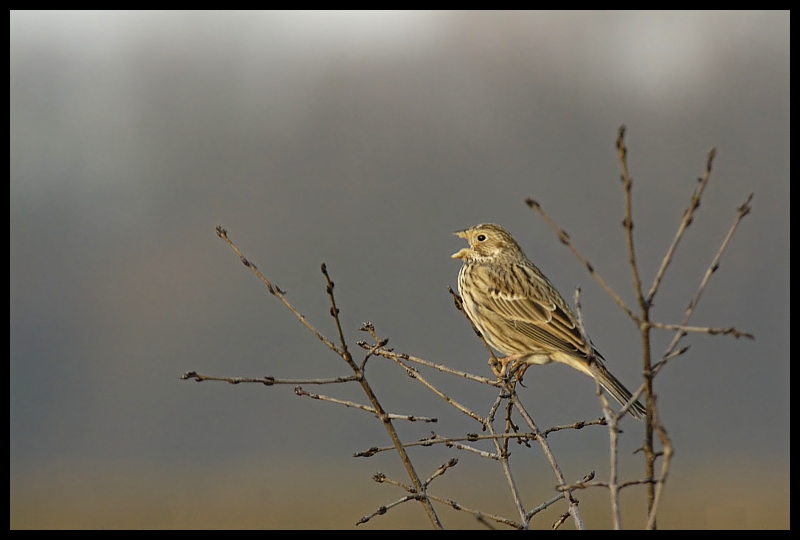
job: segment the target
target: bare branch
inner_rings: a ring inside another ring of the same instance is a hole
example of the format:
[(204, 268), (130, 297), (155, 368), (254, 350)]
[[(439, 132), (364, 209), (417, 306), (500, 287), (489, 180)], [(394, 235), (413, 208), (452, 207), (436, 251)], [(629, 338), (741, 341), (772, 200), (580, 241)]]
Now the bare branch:
[[(347, 407), (359, 409), (373, 414), (377, 416), (377, 413), (374, 408), (361, 404), (349, 401), (322, 395), (310, 393), (298, 386), (293, 390), (296, 395), (343, 405)], [(438, 422), (438, 418), (425, 417), (410, 415), (403, 415), (391, 413), (386, 413), (390, 419), (406, 420), (413, 422), (417, 421), (434, 423)]]
[(259, 383), (267, 386), (278, 385), (286, 385), (290, 384), (294, 385), (303, 384), (334, 384), (360, 380), (360, 376), (356, 375), (344, 376), (326, 379), (277, 379), (271, 376), (265, 376), (260, 378), (246, 377), (225, 377), (200, 374), (194, 371), (189, 371), (180, 376), (181, 380), (185, 380), (192, 379), (198, 382), (207, 381), (220, 381), (227, 382), (231, 384), (248, 383)]
[[(563, 475), (545, 437), (538, 428), (533, 420), (517, 398), (515, 390), (515, 383), (504, 380), (502, 390), (513, 403), (535, 434), (560, 484), (565, 484)], [(503, 451), (498, 442), (494, 440), (497, 450), (500, 455), (508, 483), (521, 517), (525, 520), (526, 513), (519, 497), (518, 491), (507, 461), (507, 452)], [(449, 291), (453, 297), (456, 306), (469, 322), (491, 356), (490, 362), (494, 370), (499, 362), (483, 336), (474, 326), (462, 308), (462, 299), (448, 286)], [(568, 493), (569, 514), (573, 517), (576, 528), (582, 531), (585, 527), (577, 503), (572, 494)], [(493, 435), (495, 434), (491, 421), (485, 420), (482, 425)], [(506, 398), (501, 392), (501, 397)]]
[(542, 208), (539, 202), (531, 198), (527, 198), (525, 202), (528, 206), (537, 211), (556, 233), (562, 243), (566, 245), (586, 268), (591, 275), (626, 314), (633, 320), (638, 323), (639, 319), (617, 294), (611, 288), (594, 269), (593, 265), (587, 261), (572, 243), (568, 235), (564, 230), (559, 228), (546, 212)]
[[(527, 516), (528, 520), (538, 513), (546, 509), (553, 504), (558, 501), (565, 498), (565, 492), (561, 491), (559, 494), (538, 506), (530, 511)], [(594, 470), (586, 476), (580, 481), (585, 483), (591, 481), (595, 476)]]
[(458, 458), (452, 458), (447, 462), (441, 465), (422, 485), (428, 486), (436, 478), (442, 475), (450, 468), (455, 467), (458, 463)]
[(326, 291), (330, 299), (331, 305), (330, 314), (334, 319), (340, 341), (340, 344), (342, 356), (347, 362), (353, 364), (352, 356), (349, 353), (343, 333), (339, 317), (340, 310), (337, 308), (333, 292), (334, 284), (331, 280), (327, 270), (327, 265), (323, 262), (321, 265), (321, 270), (326, 280)]
[[(521, 383), (524, 369), (500, 370), (497, 356), (479, 331), (470, 323), (489, 354), (489, 362), (497, 378), (480, 376), (395, 351), (387, 345), (388, 339), (378, 337), (373, 325), (367, 321), (361, 329), (373, 336), (373, 343), (358, 341), (357, 345), (367, 352), (362, 362), (356, 364), (347, 346), (334, 294), (334, 284), (324, 262), (321, 266), (339, 343), (335, 344), (314, 328), (286, 298), (286, 293), (267, 279), (230, 240), (222, 227), (217, 227), (217, 233), (261, 281), (308, 330), (347, 363), (354, 373), (344, 377), (309, 379), (277, 379), (273, 377), (217, 377), (190, 371), (180, 377), (185, 380), (227, 382), (231, 384), (254, 383), (268, 385), (293, 384), (297, 395), (358, 409), (375, 415), (383, 424), (392, 441), (392, 446), (375, 447), (356, 453), (353, 457), (368, 457), (390, 450), (397, 452), (411, 480), (411, 486), (392, 480), (381, 473), (375, 474), (375, 481), (396, 485), (407, 492), (403, 497), (360, 519), (359, 525), (407, 501), (418, 500), (436, 529), (442, 526), (431, 502), (436, 501), (473, 515), (482, 524), (501, 523), (517, 529), (527, 529), (534, 515), (565, 498), (569, 509), (552, 526), (557, 529), (571, 515), (577, 529), (585, 528), (573, 491), (593, 487), (603, 487), (609, 490), (614, 529), (621, 529), (620, 490), (631, 486), (646, 485), (648, 493), (647, 528), (654, 528), (673, 453), (672, 443), (659, 419), (652, 379), (668, 361), (685, 353), (688, 347), (675, 351), (681, 339), (691, 332), (754, 339), (753, 335), (736, 329), (688, 326), (688, 322), (740, 222), (751, 210), (752, 193), (737, 210), (737, 216), (687, 308), (682, 324), (655, 323), (650, 320), (651, 306), (680, 243), (692, 221), (709, 181), (715, 150), (709, 153), (705, 171), (692, 195), (671, 244), (663, 258), (649, 291), (644, 295), (634, 247), (632, 209), (632, 180), (628, 167), (624, 125), (616, 139), (624, 198), (624, 228), (633, 284), (639, 308), (635, 314), (595, 271), (593, 265), (578, 252), (565, 231), (559, 228), (535, 200), (526, 199), (527, 205), (536, 210), (617, 304), (637, 325), (642, 337), (644, 382), (619, 412), (612, 409), (597, 377), (598, 364), (590, 352), (589, 361), (596, 383), (596, 390), (603, 407), (604, 418), (540, 430), (520, 400), (516, 390), (517, 383)], [(423, 481), (416, 472), (406, 451), (410, 446), (432, 446), (438, 443), (500, 462), (519, 517), (519, 521), (467, 508), (454, 501), (426, 493), (430, 483), (459, 462), (454, 458), (442, 465)], [(429, 437), (410, 443), (402, 442), (393, 424), (394, 420), (437, 422), (436, 418), (386, 413), (364, 374), (368, 359), (379, 356), (390, 359), (447, 403), (479, 423), (486, 434), (468, 433), (455, 437), (441, 437), (434, 433)], [(547, 440), (547, 434), (562, 430), (582, 428), (588, 425), (607, 425), (609, 430), (610, 465), (608, 482), (595, 482), (593, 473), (574, 484), (567, 484)], [(509, 441), (530, 447), (534, 440), (538, 441), (555, 474), (558, 494), (527, 512), (510, 465)], [(618, 421), (643, 394), (647, 397), (647, 419), (645, 440), (641, 449), (645, 453), (646, 478), (620, 483), (618, 476)], [(411, 363), (500, 389), (486, 417), (482, 417), (431, 383)], [(299, 384), (335, 384), (357, 381), (369, 399), (367, 404), (307, 392)], [(652, 365), (650, 333), (653, 328), (674, 331), (676, 336), (660, 361)], [(578, 288), (575, 297), (578, 332), (590, 343), (583, 324)], [(501, 406), (505, 411), (503, 429), (495, 428), (494, 419)], [(486, 451), (467, 443), (488, 440), (495, 451)], [(464, 313), (462, 299), (448, 286), (456, 307)], [(515, 409), (530, 430), (520, 433), (519, 419), (512, 416)], [(654, 433), (658, 436), (663, 451), (653, 449)], [(655, 463), (662, 457), (660, 471), (656, 474)]]
[(567, 425), (555, 426), (548, 428), (543, 431), (544, 435), (548, 435), (549, 433), (569, 429), (573, 429), (578, 430), (583, 428), (587, 426), (597, 425), (604, 426), (608, 424), (605, 418), (597, 418), (599, 419), (588, 421), (578, 421), (572, 424)]
[[(721, 258), (728, 246), (742, 219), (750, 213), (752, 208), (751, 203), (753, 196), (752, 192), (743, 204), (737, 208), (737, 215), (733, 223), (729, 229), (724, 239), (712, 260), (699, 286), (697, 291), (687, 307), (682, 324), (687, 325), (709, 281), (712, 274), (718, 269)], [(673, 339), (664, 355), (663, 361), (668, 357), (684, 336), (685, 332), (679, 331)]]
[[(550, 448), (546, 438), (542, 434), (527, 411), (518, 399), (515, 389), (509, 388), (511, 395), (510, 399), (513, 401), (515, 407), (534, 433), (536, 433), (536, 440), (538, 441), (554, 472), (559, 485), (563, 485), (566, 483), (562, 472)], [(578, 507), (578, 503), (574, 498), (571, 492), (567, 490), (567, 500), (569, 507), (569, 513), (572, 517), (577, 529), (581, 530), (585, 529)]]
[[(556, 489), (563, 491), (570, 489), (574, 490), (594, 488), (597, 487), (609, 488), (609, 482), (595, 481), (597, 482), (581, 482), (564, 486), (557, 486)], [(620, 490), (624, 488), (635, 486), (653, 484), (655, 481), (645, 479), (643, 480), (633, 480), (624, 482), (618, 485)]]
[[(336, 321), (342, 343), (342, 350), (338, 349), (335, 345), (317, 331), (286, 299), (282, 291), (267, 280), (244, 256), (228, 237), (226, 230), (218, 225), (216, 232), (237, 254), (242, 262), (255, 273), (267, 287), (270, 293), (277, 297), (313, 334), (344, 360), (351, 367), (358, 381), (373, 407), (376, 415), (380, 419), (392, 441), (418, 495), (414, 497), (421, 502), (434, 528), (441, 529), (442, 525), (430, 501), (426, 496), (425, 489), (407, 453), (390, 417), (383, 409), (372, 388), (346, 349), (344, 339), (338, 319), (338, 313), (333, 296), (333, 284), (328, 277), (326, 268), (322, 267), (328, 284), (326, 288), (331, 299), (332, 304), (331, 313)], [(376, 343), (381, 341), (376, 338)]]
[[(378, 349), (384, 347), (388, 343), (388, 339), (384, 339), (378, 341), (374, 346), (369, 349), (364, 359), (361, 364), (360, 368), (362, 372), (365, 370), (366, 364), (370, 357), (372, 357)], [(367, 344), (362, 341), (360, 341), (356, 344), (363, 347)]]
[(451, 398), (441, 391), (428, 381), (415, 369), (406, 365), (398, 358), (393, 355), (385, 355), (379, 350), (375, 352), (392, 360), (405, 369), (408, 375), (412, 378), (417, 380), (449, 404), (475, 420), (483, 424), (483, 420), (478, 414)]
[(739, 331), (732, 327), (722, 328), (698, 327), (678, 325), (651, 322), (650, 325), (654, 328), (669, 330), (675, 330), (686, 333), (690, 332), (695, 333), (704, 333), (712, 335), (731, 335), (738, 339), (739, 338), (747, 338), (753, 340), (756, 338), (753, 334)]
[[(432, 446), (436, 444), (443, 444), (449, 447), (474, 453), (482, 457), (497, 460), (501, 459), (499, 455), (477, 449), (473, 447), (456, 442), (462, 440), (474, 440), (467, 437), (462, 437), (449, 439), (437, 438), (434, 434), (434, 438), (424, 439), (419, 441), (403, 444), (406, 448), (414, 446), (420, 446), (425, 447)], [(378, 453), (394, 450), (394, 447), (372, 447), (364, 451), (354, 453), (352, 457), (371, 457)], [(491, 436), (480, 436), (481, 439), (487, 439), (492, 438)]]
[[(470, 380), (496, 387), (502, 386), (502, 383), (496, 379), (492, 379), (447, 367), (447, 366), (428, 361), (408, 354), (391, 351), (381, 348), (384, 346), (380, 344), (371, 353), (395, 360), (404, 360), (429, 367), (444, 373), (448, 373), (454, 375)], [(369, 347), (369, 344), (362, 341), (357, 343), (363, 348)]]
[(415, 489), (412, 487), (395, 480), (388, 478), (383, 472), (377, 472), (372, 478), (375, 482), (380, 483), (385, 483), (399, 487), (404, 490), (410, 493), (416, 493)]
[[(608, 423), (609, 441), (610, 450), (609, 455), (610, 462), (609, 471), (609, 494), (611, 506), (613, 529), (621, 530), (621, 516), (619, 504), (619, 491), (617, 478), (618, 456), (618, 440), (619, 432), (618, 423), (620, 416), (614, 413), (600, 383), (597, 369), (598, 361), (591, 345), (589, 349), (588, 359), (593, 377), (595, 381), (596, 393), (601, 402), (603, 413)], [(576, 308), (576, 319), (577, 327), (585, 343), (591, 343), (584, 327), (582, 317), (582, 309), (580, 299), (581, 288), (577, 287), (574, 294), (574, 301)], [(630, 401), (626, 406), (631, 406), (634, 401)]]
[(657, 512), (662, 496), (669, 470), (673, 453), (672, 443), (660, 421), (659, 415), (656, 410), (653, 416), (653, 422), (654, 428), (660, 439), (663, 449), (663, 456), (661, 473), (655, 484), (655, 499), (648, 516), (647, 529), (652, 531), (655, 527)]
[(558, 529), (570, 516), (569, 512), (562, 514), (557, 521), (553, 523), (552, 528), (554, 530)]
[(242, 263), (252, 271), (267, 287), (269, 292), (280, 300), (295, 316), (301, 323), (321, 341), (333, 351), (342, 357), (343, 353), (335, 345), (317, 331), (308, 321), (305, 317), (298, 312), (290, 302), (285, 298), (284, 293), (280, 288), (274, 285), (245, 257), (234, 243), (227, 237), (227, 232), (224, 228), (217, 226), (216, 231), (219, 237), (223, 239), (239, 257)]
[(416, 494), (412, 494), (401, 498), (401, 499), (380, 507), (376, 511), (369, 515), (363, 517), (356, 522), (356, 526), (367, 522), (373, 518), (379, 515), (383, 515), (390, 509), (403, 503), (407, 502), (411, 500), (421, 500), (424, 498), (420, 495)]
[(640, 308), (645, 312), (649, 304), (644, 300), (638, 268), (636, 263), (633, 239), (632, 200), (632, 179), (629, 173), (627, 163), (627, 148), (625, 145), (624, 137), (626, 129), (624, 125), (619, 128), (619, 132), (616, 144), (622, 171), (621, 178), (624, 190), (625, 212), (625, 217), (623, 221), (623, 226), (626, 233), (626, 242), (628, 247), (629, 259), (633, 280), (634, 288)]
[[(434, 433), (431, 437), (404, 444), (406, 448), (414, 446), (421, 446), (425, 447), (440, 444), (473, 452), (491, 459), (499, 459), (499, 455), (493, 454), (460, 444), (460, 441), (476, 442), (482, 440), (500, 439), (505, 440), (536, 440), (536, 434), (529, 432), (519, 432), (515, 433), (505, 433), (492, 435), (486, 434), (468, 433), (462, 436), (452, 437), (441, 437)], [(603, 417), (592, 421), (580, 421), (567, 425), (553, 426), (543, 431), (544, 436), (554, 432), (571, 429), (578, 430), (584, 427), (594, 425), (603, 426), (608, 424)], [(382, 447), (373, 447), (353, 454), (353, 457), (371, 457), (378, 453), (394, 450), (394, 446), (386, 446)]]
[(662, 261), (647, 297), (647, 304), (651, 305), (665, 272), (671, 261), (675, 251), (686, 230), (692, 222), (694, 213), (700, 204), (700, 199), (709, 181), (713, 161), (716, 154), (716, 148), (714, 148), (708, 153), (706, 168), (703, 176), (699, 179), (699, 185), (693, 193), (688, 206), (685, 211), (681, 222), (672, 243)]
[(516, 529), (525, 529), (526, 527), (519, 523), (504, 517), (493, 514), (471, 509), (460, 504), (452, 500), (432, 495), (428, 495), (432, 499), (447, 504), (454, 509), (472, 514), (478, 519), (490, 519), (498, 523), (501, 523), (512, 527)]

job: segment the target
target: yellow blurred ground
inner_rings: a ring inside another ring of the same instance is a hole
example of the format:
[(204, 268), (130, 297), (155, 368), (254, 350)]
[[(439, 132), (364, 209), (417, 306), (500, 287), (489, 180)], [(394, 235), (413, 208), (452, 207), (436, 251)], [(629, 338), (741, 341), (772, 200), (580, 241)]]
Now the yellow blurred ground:
[[(370, 481), (370, 468), (359, 462), (346, 468), (303, 464), (255, 464), (228, 469), (134, 470), (117, 466), (64, 466), (11, 478), (10, 528), (86, 528), (91, 529), (146, 528), (353, 528), (356, 520), (403, 495), (398, 488)], [(659, 521), (660, 528), (790, 528), (789, 476), (786, 470), (747, 471), (745, 482), (738, 471), (708, 467), (693, 472), (677, 471), (668, 485)], [(473, 507), (514, 517), (507, 493), (499, 478), (468, 478), (462, 474), (442, 483), (431, 491)], [(409, 502), (359, 528), (429, 528), (429, 523), (418, 503)], [(610, 526), (606, 493), (598, 490), (580, 493), (581, 509), (588, 528), (606, 528)], [(643, 491), (636, 487), (623, 497), (624, 527), (631, 528), (643, 526)], [(448, 528), (481, 528), (472, 517), (441, 505), (437, 506), (441, 519)], [(542, 479), (541, 487), (525, 489), (525, 497), (531, 506), (551, 496), (552, 476)], [(561, 506), (547, 510), (533, 525), (546, 529), (565, 508)]]

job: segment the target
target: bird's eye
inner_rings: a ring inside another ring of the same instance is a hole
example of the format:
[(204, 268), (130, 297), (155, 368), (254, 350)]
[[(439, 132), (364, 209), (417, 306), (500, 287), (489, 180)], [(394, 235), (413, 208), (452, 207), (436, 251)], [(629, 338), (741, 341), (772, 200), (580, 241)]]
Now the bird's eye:
[(487, 237), (483, 234), (481, 234), (477, 236), (477, 240), (480, 242), (481, 242), (485, 241)]

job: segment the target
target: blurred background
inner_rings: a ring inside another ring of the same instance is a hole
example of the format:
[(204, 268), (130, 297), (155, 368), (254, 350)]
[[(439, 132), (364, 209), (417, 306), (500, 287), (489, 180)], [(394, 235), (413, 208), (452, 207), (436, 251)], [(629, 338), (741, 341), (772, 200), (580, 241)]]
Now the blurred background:
[[(665, 528), (786, 528), (789, 522), (789, 13), (327, 12), (11, 12), (10, 22), (10, 526), (66, 528), (345, 528), (405, 493), (370, 478), (377, 471), (407, 483), (396, 454), (354, 459), (351, 453), (390, 443), (379, 422), (364, 412), (295, 396), (291, 387), (180, 381), (185, 370), (225, 376), (326, 377), (350, 374), (342, 361), (304, 329), (215, 235), (219, 224), (247, 256), (323, 334), (336, 338), (319, 263), (328, 263), (346, 336), (360, 361), (358, 326), (368, 319), (396, 350), (488, 376), (487, 354), (445, 289), (455, 285), (460, 262), (449, 257), (465, 244), (450, 233), (484, 221), (504, 225), (568, 299), (581, 284), (586, 327), (614, 373), (632, 389), (642, 377), (639, 332), (523, 199), (536, 198), (629, 306), (635, 305), (622, 226), (623, 203), (615, 141), (619, 125), (626, 124), (638, 260), (648, 289), (713, 146), (718, 149), (710, 185), (655, 299), (654, 317), (677, 324), (743, 201), (754, 191), (752, 215), (744, 218), (691, 323), (754, 332), (757, 341), (694, 334), (684, 340), (692, 349), (657, 376), (661, 417), (673, 440), (675, 455), (658, 524)], [(441, 446), (411, 452), (423, 478), (452, 456), (462, 461), (432, 485), (432, 492), (468, 506), (515, 517), (499, 464)], [(385, 360), (372, 359), (367, 372), (384, 406), (394, 413), (438, 416), (439, 424), (397, 423), (404, 440), (464, 434), (479, 428)], [(592, 380), (562, 365), (529, 369), (521, 395), (541, 428), (600, 416)], [(604, 427), (549, 435), (567, 479), (577, 480), (592, 470), (608, 475), (608, 441)], [(552, 496), (555, 479), (539, 449), (512, 445), (512, 461), (529, 508)], [(485, 415), (496, 396), (492, 389), (422, 370), (455, 398)], [(626, 418), (621, 443), (624, 478), (642, 476), (642, 425)], [(430, 527), (422, 508), (412, 501), (360, 527)], [(578, 494), (588, 528), (610, 527), (607, 495), (599, 489)], [(644, 525), (644, 488), (631, 488), (623, 494), (624, 526)], [(343, 399), (366, 402), (356, 384), (304, 388)], [(478, 527), (471, 517), (439, 506), (447, 527)], [(566, 508), (557, 504), (533, 523), (548, 528)], [(673, 334), (658, 333), (653, 345), (663, 353)]]

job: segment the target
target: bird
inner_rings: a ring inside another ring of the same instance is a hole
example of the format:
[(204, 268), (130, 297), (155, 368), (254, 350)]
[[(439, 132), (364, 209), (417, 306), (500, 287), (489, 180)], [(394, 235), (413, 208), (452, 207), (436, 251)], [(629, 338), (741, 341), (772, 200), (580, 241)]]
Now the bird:
[[(576, 318), (568, 304), (546, 276), (527, 257), (512, 235), (501, 226), (491, 223), (484, 223), (453, 233), (468, 242), (469, 246), (453, 254), (452, 258), (461, 259), (463, 263), (458, 275), (458, 286), (464, 312), (489, 345), (506, 356), (500, 359), (503, 368), (497, 376), (506, 376), (509, 365), (522, 366), (520, 376), (529, 365), (561, 362), (593, 378), (596, 371), (597, 382), (623, 406), (633, 395), (606, 367), (603, 357), (590, 341), (586, 341), (578, 328)], [(639, 421), (645, 417), (646, 409), (636, 400), (628, 410)], [(592, 370), (590, 357), (593, 351), (596, 370)]]

